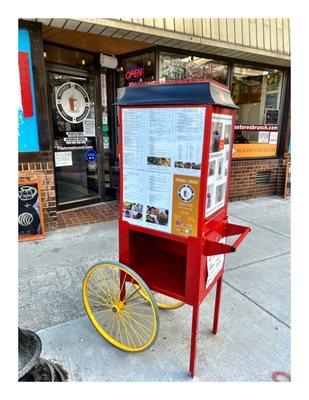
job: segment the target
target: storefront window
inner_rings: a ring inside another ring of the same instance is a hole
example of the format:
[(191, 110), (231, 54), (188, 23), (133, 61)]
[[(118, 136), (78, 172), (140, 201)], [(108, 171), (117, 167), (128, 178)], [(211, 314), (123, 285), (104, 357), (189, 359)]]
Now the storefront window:
[[(116, 72), (116, 100), (119, 101), (124, 94), (126, 87), (135, 82), (150, 82), (155, 80), (156, 72), (155, 56), (155, 52), (154, 51), (148, 52), (120, 60)], [(116, 142), (116, 146), (118, 150), (116, 149), (117, 155), (119, 152), (119, 107), (116, 108), (117, 131)]]
[(232, 97), (235, 103), (239, 108), (237, 111), (237, 120), (235, 128), (234, 144), (233, 149), (233, 158), (246, 158), (267, 157), (276, 156), (278, 139), (278, 121), (281, 103), (281, 96), (283, 77), (283, 72), (276, 69), (256, 69), (245, 67), (238, 65), (233, 68)]
[(95, 62), (95, 54), (91, 53), (84, 52), (72, 49), (63, 48), (61, 47), (45, 43), (44, 44), (44, 55), (45, 61), (50, 62), (71, 66), (77, 67), (81, 69), (94, 70), (96, 65)]
[(119, 64), (117, 68), (117, 88), (125, 87), (134, 82), (144, 82), (151, 81), (155, 80), (155, 52), (148, 52), (136, 56), (130, 57), (120, 60)]
[(225, 63), (204, 58), (189, 55), (181, 55), (173, 53), (160, 52), (159, 76), (161, 80), (168, 80), (192, 78), (212, 78), (224, 84), (227, 84), (227, 77), (228, 67)]

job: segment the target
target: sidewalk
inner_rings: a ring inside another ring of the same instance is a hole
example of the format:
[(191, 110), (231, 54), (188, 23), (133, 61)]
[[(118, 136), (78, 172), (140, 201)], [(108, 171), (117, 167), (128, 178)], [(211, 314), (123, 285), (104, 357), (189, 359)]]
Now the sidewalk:
[[(191, 307), (187, 305), (179, 309), (168, 311), (160, 310), (160, 328), (157, 340), (151, 349), (137, 354), (124, 353), (105, 342), (92, 326), (83, 309), (81, 290), (83, 278), (90, 266), (101, 260), (118, 260), (118, 239), (117, 220), (78, 227), (68, 228), (49, 233), (44, 241), (19, 243), (19, 326), (39, 332), (43, 347), (42, 356), (59, 363), (67, 370), (71, 381), (191, 381), (187, 374), (189, 358), (191, 325)], [(290, 203), (278, 197), (267, 197), (239, 202), (229, 203), (230, 222), (251, 226), (252, 231), (237, 252), (228, 256), (223, 286), (220, 325), (217, 337), (211, 334), (214, 293), (207, 297), (201, 308), (196, 376), (196, 381), (271, 381), (271, 374), (276, 371), (290, 372)]]

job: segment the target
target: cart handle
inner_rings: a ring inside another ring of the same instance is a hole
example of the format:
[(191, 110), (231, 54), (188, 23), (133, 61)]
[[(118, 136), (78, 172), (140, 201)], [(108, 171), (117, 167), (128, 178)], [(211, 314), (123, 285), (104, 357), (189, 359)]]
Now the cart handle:
[(225, 232), (224, 236), (226, 237), (235, 235), (239, 234), (240, 235), (238, 239), (234, 242), (232, 246), (235, 249), (232, 251), (236, 251), (237, 248), (242, 242), (249, 233), (251, 230), (251, 228), (234, 224), (227, 223), (226, 227), (225, 228)]
[(206, 239), (203, 244), (202, 254), (208, 256), (223, 254), (235, 252), (238, 247), (242, 242), (251, 230), (251, 228), (234, 224), (226, 223), (221, 237), (227, 237), (236, 235), (240, 235), (236, 241), (231, 245), (221, 243)]

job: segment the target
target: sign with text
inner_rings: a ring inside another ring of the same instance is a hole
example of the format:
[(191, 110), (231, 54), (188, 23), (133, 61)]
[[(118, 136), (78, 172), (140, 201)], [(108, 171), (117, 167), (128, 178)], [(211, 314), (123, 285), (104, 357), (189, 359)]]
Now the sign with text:
[[(208, 256), (207, 259), (207, 272), (208, 272), (206, 284), (206, 289), (208, 288), (210, 284), (214, 281), (217, 276), (222, 269), (224, 265), (225, 255), (223, 254), (217, 254), (219, 255)], [(225, 244), (226, 240), (226, 238), (222, 238), (219, 242)]]
[(137, 64), (126, 68), (125, 73), (125, 78), (126, 84), (128, 84), (132, 82), (137, 82), (141, 81), (144, 75), (144, 70), (142, 66), (143, 65)]
[(276, 156), (276, 154), (277, 144), (269, 143), (255, 143), (235, 144), (234, 142), (233, 147), (233, 154), (232, 158), (234, 159), (241, 158), (246, 158), (267, 157)]
[(174, 175), (173, 190), (173, 200), (172, 231), (173, 234), (185, 236), (197, 236), (198, 214), (199, 197), (200, 179), (199, 177), (190, 177), (183, 175)]
[(70, 151), (60, 151), (54, 153), (55, 157), (55, 167), (71, 166), (73, 165), (72, 158), (72, 152)]

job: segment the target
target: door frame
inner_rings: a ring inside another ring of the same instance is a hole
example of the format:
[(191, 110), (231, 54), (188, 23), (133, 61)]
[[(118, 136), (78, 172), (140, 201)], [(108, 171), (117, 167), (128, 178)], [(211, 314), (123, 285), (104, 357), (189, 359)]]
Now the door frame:
[[(95, 116), (96, 137), (95, 140), (96, 146), (98, 169), (98, 198), (94, 199), (88, 199), (60, 205), (58, 203), (58, 197), (56, 179), (56, 168), (54, 162), (54, 171), (56, 203), (57, 212), (58, 211), (81, 207), (106, 201), (105, 181), (104, 170), (104, 156), (103, 137), (101, 133), (99, 122), (102, 114), (101, 95), (101, 91), (99, 81), (99, 75), (98, 68), (93, 72), (66, 65), (50, 62), (45, 62), (46, 79), (48, 91), (48, 115), (51, 122), (52, 120), (52, 114), (51, 93), (50, 88), (49, 73), (57, 73), (71, 75), (75, 75), (95, 80), (94, 81)], [(55, 160), (54, 152), (54, 133), (52, 124), (51, 123), (52, 143), (51, 149), (52, 147), (53, 160)]]

